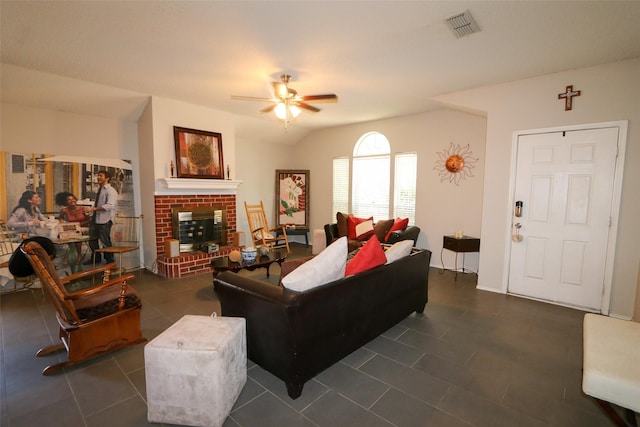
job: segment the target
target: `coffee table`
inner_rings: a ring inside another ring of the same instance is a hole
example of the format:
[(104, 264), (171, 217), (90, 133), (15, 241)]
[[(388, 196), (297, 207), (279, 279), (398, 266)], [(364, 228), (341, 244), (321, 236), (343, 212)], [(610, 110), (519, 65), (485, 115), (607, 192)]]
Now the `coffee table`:
[(211, 266), (214, 279), (220, 272), (227, 271), (237, 272), (243, 269), (252, 271), (258, 268), (267, 268), (267, 277), (269, 277), (269, 268), (272, 263), (277, 263), (281, 266), (288, 254), (286, 250), (275, 249), (269, 252), (269, 255), (257, 255), (255, 260), (251, 262), (243, 260), (240, 262), (234, 262), (230, 260), (228, 256), (217, 257), (211, 260)]

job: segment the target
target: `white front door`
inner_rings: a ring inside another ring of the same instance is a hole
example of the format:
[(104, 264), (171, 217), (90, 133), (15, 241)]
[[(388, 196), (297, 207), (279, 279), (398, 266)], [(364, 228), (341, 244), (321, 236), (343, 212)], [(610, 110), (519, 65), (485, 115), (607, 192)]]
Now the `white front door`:
[(512, 215), (513, 220), (508, 292), (568, 305), (599, 311), (602, 303), (609, 238), (611, 227), (617, 149), (620, 129), (616, 126), (596, 129), (563, 131), (518, 136), (517, 142), (516, 173), (513, 201), (522, 201), (521, 216)]

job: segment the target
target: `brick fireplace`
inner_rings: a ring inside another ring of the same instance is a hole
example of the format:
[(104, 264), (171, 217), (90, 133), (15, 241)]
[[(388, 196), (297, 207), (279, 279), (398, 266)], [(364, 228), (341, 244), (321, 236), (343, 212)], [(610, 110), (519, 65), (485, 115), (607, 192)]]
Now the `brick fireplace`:
[[(236, 230), (237, 219), (236, 204), (236, 194), (207, 195), (190, 195), (155, 195), (156, 241), (158, 274), (168, 278), (178, 278), (211, 272), (210, 263), (212, 258), (227, 254), (238, 247), (233, 246), (233, 235)], [(201, 251), (182, 252), (178, 257), (168, 258), (165, 254), (165, 241), (172, 238), (172, 207), (203, 207), (206, 206), (226, 206), (227, 246), (221, 246), (219, 252), (215, 254), (208, 254)]]

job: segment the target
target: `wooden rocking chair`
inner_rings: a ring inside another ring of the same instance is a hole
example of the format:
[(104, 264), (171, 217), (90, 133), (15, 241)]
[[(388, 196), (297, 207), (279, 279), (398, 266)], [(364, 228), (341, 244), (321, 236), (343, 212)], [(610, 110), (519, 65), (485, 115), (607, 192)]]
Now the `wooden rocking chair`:
[[(52, 261), (44, 249), (37, 242), (29, 242), (21, 248), (51, 299), (56, 309), (61, 343), (40, 349), (35, 355), (42, 356), (61, 350), (66, 349), (68, 357), (67, 361), (47, 366), (42, 373), (47, 376), (64, 367), (74, 365), (100, 355), (147, 341), (141, 333), (140, 324), (141, 301), (134, 290), (126, 282), (135, 276), (130, 274), (111, 279), (109, 275), (115, 264), (108, 264), (60, 278), (57, 273)], [(100, 284), (73, 292), (68, 292), (64, 285), (78, 280), (94, 278), (98, 275), (102, 275)]]
[(262, 200), (258, 205), (250, 205), (245, 201), (245, 208), (248, 219), (249, 227), (254, 246), (265, 246), (272, 249), (279, 248), (286, 248), (288, 254), (290, 252), (288, 238), (286, 232), (286, 227), (282, 225), (276, 228), (269, 228)]

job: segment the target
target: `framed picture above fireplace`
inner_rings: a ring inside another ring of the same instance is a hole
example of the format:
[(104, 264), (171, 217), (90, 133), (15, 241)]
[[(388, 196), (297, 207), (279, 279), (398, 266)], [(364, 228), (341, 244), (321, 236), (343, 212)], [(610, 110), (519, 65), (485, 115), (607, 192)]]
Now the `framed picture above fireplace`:
[(177, 127), (174, 126), (174, 136), (176, 155), (177, 178), (195, 178), (224, 179), (223, 153), (222, 150), (222, 138), (220, 133)]
[(310, 170), (276, 170), (276, 220), (277, 226), (283, 225), (300, 229), (309, 229), (309, 188)]

